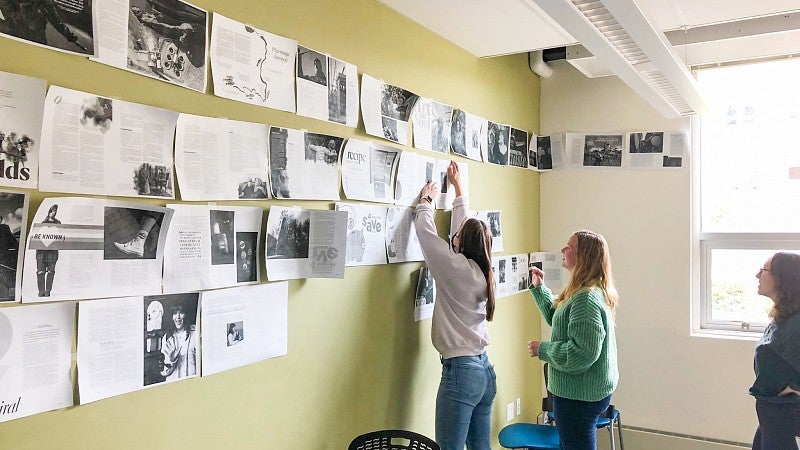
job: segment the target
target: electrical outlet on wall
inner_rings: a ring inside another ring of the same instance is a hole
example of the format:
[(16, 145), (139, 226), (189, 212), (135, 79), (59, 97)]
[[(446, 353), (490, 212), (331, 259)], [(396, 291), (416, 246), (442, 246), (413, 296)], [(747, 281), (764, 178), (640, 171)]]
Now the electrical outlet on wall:
[(512, 421), (515, 416), (514, 412), (515, 410), (515, 406), (513, 402), (508, 404), (507, 405), (507, 422)]
[(517, 398), (516, 401), (516, 415), (520, 415), (521, 413), (521, 398)]

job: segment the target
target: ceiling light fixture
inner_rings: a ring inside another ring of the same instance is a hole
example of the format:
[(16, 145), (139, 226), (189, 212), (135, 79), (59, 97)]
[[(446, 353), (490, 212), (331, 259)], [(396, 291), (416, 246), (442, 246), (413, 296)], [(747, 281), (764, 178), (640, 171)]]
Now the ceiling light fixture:
[(702, 112), (704, 105), (693, 78), (685, 64), (674, 53), (671, 45), (662, 32), (655, 29), (634, 0), (521, 0), (534, 4), (546, 13), (629, 86), (664, 116), (670, 119)]

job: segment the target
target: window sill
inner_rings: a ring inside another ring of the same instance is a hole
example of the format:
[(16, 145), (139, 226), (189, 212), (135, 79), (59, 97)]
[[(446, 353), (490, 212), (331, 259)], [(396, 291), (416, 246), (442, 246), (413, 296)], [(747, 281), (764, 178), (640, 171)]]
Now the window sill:
[(691, 337), (703, 338), (722, 339), (752, 341), (754, 342), (759, 340), (764, 332), (758, 331), (747, 331), (725, 330), (703, 329), (699, 330), (693, 330), (690, 334)]

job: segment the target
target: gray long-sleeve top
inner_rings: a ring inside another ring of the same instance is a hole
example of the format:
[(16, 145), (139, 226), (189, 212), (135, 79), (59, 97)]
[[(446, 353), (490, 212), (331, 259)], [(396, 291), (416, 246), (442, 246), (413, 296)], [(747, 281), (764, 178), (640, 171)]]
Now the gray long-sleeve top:
[[(444, 359), (460, 356), (472, 356), (482, 354), (489, 343), (486, 315), (486, 305), (488, 293), (486, 278), (476, 262), (459, 253), (452, 253), (448, 242), (438, 236), (433, 217), (433, 209), (431, 205), (422, 201), (416, 208), (415, 228), (426, 263), (430, 270), (436, 283), (436, 296), (432, 324), (432, 343)], [(465, 197), (457, 197), (454, 202), (451, 222), (453, 226), (459, 228), (466, 218), (468, 205)]]

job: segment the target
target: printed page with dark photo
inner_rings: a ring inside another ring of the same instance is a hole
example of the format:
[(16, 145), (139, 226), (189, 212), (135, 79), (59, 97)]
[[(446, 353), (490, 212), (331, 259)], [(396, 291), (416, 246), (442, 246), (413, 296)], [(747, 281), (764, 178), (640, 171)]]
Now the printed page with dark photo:
[(0, 186), (5, 186), (34, 189), (38, 186), (41, 145), (41, 134), (46, 87), (46, 80), (4, 72), (0, 72)]

